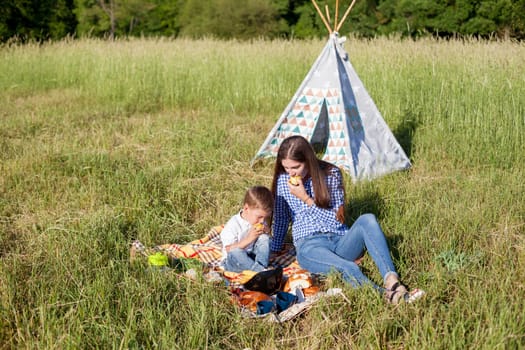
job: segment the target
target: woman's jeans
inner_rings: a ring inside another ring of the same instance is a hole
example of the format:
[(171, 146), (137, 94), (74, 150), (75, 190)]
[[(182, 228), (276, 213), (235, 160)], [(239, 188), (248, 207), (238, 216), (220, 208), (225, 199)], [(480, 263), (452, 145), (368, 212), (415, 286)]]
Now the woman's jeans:
[(366, 249), (377, 266), (384, 280), (391, 273), (398, 275), (393, 264), (385, 237), (374, 214), (365, 214), (360, 216), (344, 235), (339, 235), (331, 233), (318, 233), (300, 240), (296, 244), (298, 261), (301, 267), (313, 273), (320, 273), (325, 274), (331, 271), (337, 271), (341, 273), (344, 280), (356, 287), (368, 284), (379, 290), (383, 290), (368, 279), (354, 261), (361, 257)]
[(246, 251), (245, 249), (235, 248), (229, 251), (224, 262), (224, 267), (226, 271), (237, 272), (241, 272), (244, 270), (249, 270), (259, 272), (264, 270), (268, 267), (270, 251), (270, 237), (266, 234), (261, 234), (257, 239), (251, 252)]

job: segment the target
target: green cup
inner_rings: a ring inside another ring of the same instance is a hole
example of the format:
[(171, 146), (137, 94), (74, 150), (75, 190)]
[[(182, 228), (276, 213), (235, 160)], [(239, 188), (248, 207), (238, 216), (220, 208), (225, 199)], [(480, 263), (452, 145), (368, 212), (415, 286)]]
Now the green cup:
[(168, 264), (168, 257), (162, 253), (160, 252), (158, 252), (149, 256), (148, 257), (148, 261), (149, 265), (159, 267), (167, 266)]

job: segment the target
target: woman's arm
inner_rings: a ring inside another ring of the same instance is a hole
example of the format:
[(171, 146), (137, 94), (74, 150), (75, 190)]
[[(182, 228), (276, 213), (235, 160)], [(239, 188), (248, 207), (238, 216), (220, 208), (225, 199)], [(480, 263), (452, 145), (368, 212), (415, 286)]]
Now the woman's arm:
[(283, 187), (281, 181), (278, 180), (276, 197), (274, 201), (273, 223), (272, 234), (273, 232), (273, 237), (271, 245), (271, 251), (281, 251), (284, 241), (286, 235), (291, 221), (291, 214), (290, 209), (286, 200), (283, 194)]
[(305, 209), (302, 211), (303, 215), (307, 216), (309, 220), (312, 224), (321, 225), (324, 223), (335, 223), (334, 219), (341, 224), (341, 220), (337, 216), (341, 206), (344, 206), (344, 200), (345, 192), (341, 173), (339, 169), (334, 167), (326, 177), (327, 186), (330, 193), (330, 203), (329, 208), (322, 208), (315, 205), (313, 198), (307, 193), (297, 196), (305, 205)]
[[(341, 171), (337, 168), (333, 167), (327, 175), (325, 179), (328, 189), (330, 197), (329, 209), (330, 211), (334, 210), (336, 211), (342, 205), (344, 205), (344, 200), (345, 194), (343, 181)], [(294, 193), (299, 199), (309, 207), (312, 207), (315, 203), (314, 198), (311, 197), (309, 193), (308, 194), (304, 188), (305, 187), (301, 187), (302, 191), (300, 191), (296, 194)]]

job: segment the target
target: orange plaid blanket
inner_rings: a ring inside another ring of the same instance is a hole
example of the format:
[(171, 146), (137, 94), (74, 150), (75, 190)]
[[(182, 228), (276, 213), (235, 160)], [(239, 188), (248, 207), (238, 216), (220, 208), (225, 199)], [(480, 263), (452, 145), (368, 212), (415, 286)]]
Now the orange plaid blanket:
[[(163, 244), (148, 248), (137, 240), (131, 243), (130, 258), (132, 260), (140, 256), (145, 257), (161, 252), (170, 258), (181, 259), (197, 259), (211, 270), (216, 271), (224, 278), (228, 280), (232, 291), (246, 283), (256, 273), (253, 271), (245, 271), (238, 273), (224, 271), (220, 263), (222, 259), (222, 247), (220, 236), (223, 226), (216, 226), (211, 228), (207, 235), (200, 239), (195, 240), (185, 244), (171, 243), (173, 244)], [(274, 313), (259, 316), (246, 308), (241, 308), (241, 311), (245, 317), (260, 317), (271, 322), (282, 322), (290, 320), (296, 317), (312, 307), (317, 301), (326, 296), (338, 295), (343, 293), (337, 288), (332, 288), (325, 292), (319, 292), (313, 296), (307, 297), (278, 314)], [(272, 257), (270, 263), (271, 267), (283, 267), (284, 278), (288, 278), (296, 273), (303, 272), (296, 260), (295, 249), (292, 244), (286, 244), (281, 254)]]
[[(159, 245), (149, 248), (137, 240), (132, 242), (130, 255), (132, 260), (138, 256), (143, 256), (147, 257), (160, 251), (171, 258), (190, 258), (197, 259), (203, 263), (209, 268), (217, 271), (221, 271), (231, 282), (237, 282), (241, 283), (252, 276), (249, 271), (239, 273), (235, 273), (224, 271), (220, 265), (222, 258), (222, 244), (220, 238), (220, 233), (224, 226), (220, 225), (211, 228), (207, 235), (201, 238), (185, 244), (174, 243)], [(296, 261), (295, 252), (295, 247), (291, 244), (286, 244), (281, 254), (272, 257), (270, 263), (271, 267), (284, 267), (284, 274), (290, 274), (299, 269), (299, 265)]]

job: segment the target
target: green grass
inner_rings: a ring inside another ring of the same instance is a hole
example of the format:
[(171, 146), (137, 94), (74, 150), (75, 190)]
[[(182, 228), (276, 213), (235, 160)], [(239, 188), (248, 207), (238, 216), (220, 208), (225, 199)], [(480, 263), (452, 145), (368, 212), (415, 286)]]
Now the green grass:
[[(135, 39), (112, 42), (86, 40), (0, 48), (0, 348), (73, 348), (281, 349), (416, 348), (441, 349), (509, 349), (525, 347), (525, 283), (525, 151), (525, 47), (522, 43), (504, 42), (376, 39), (368, 41), (350, 39), (345, 43), (353, 64), (388, 123), (413, 162), (413, 169), (355, 185), (346, 178), (349, 220), (367, 211), (377, 214), (404, 282), (427, 290), (427, 297), (414, 305), (389, 306), (370, 290), (353, 290), (336, 279), (332, 283), (343, 288), (348, 299), (338, 298), (322, 302), (305, 316), (281, 326), (243, 319), (229, 303), (227, 289), (149, 271), (142, 266), (129, 266), (128, 246), (135, 237), (148, 245), (172, 242), (184, 243), (204, 235), (210, 227), (225, 222), (238, 208), (246, 187), (256, 184), (271, 185), (272, 162), (263, 162), (250, 169), (250, 161), (324, 45), (323, 41), (271, 41), (237, 42)], [(369, 259), (363, 265), (374, 280), (380, 277)]]

